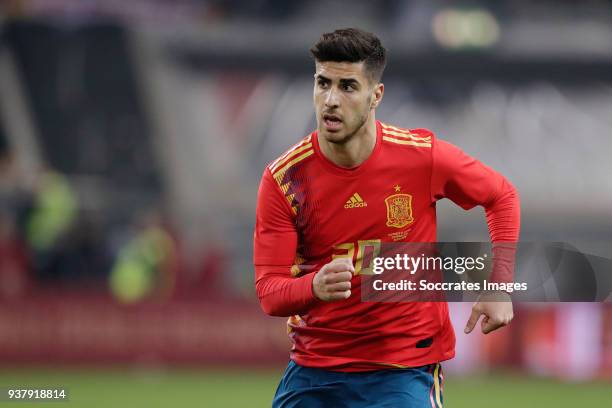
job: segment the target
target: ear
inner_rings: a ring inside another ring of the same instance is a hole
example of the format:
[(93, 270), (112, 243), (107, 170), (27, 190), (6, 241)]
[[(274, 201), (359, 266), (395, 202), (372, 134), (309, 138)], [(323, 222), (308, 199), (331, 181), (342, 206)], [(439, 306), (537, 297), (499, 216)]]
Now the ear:
[(382, 83), (378, 83), (375, 87), (373, 91), (371, 104), (370, 108), (373, 109), (377, 108), (380, 103), (382, 100), (384, 93), (384, 84)]

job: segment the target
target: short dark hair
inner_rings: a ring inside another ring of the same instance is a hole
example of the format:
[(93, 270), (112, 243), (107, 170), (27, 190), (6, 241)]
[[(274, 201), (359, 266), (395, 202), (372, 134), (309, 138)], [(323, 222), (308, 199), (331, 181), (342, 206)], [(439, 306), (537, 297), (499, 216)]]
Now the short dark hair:
[(347, 28), (336, 30), (330, 33), (324, 33), (309, 51), (316, 61), (321, 62), (331, 61), (336, 62), (364, 62), (364, 66), (366, 71), (375, 82), (380, 82), (386, 65), (386, 50), (378, 37), (373, 34), (357, 28)]

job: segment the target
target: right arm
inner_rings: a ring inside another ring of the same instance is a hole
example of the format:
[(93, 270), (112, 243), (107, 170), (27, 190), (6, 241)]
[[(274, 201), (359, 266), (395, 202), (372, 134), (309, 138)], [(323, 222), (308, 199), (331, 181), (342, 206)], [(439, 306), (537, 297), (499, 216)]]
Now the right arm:
[(295, 259), (298, 239), (292, 213), (288, 203), (266, 167), (259, 187), (254, 238), (254, 258), (256, 291), (263, 311), (271, 316), (288, 316), (303, 313), (315, 300), (312, 290), (312, 281), (315, 274), (307, 274), (297, 278), (292, 276), (290, 271)]
[(263, 175), (259, 188), (254, 237), (254, 258), (256, 291), (263, 311), (272, 316), (289, 316), (297, 314), (305, 314), (312, 305), (319, 299), (327, 301), (344, 299), (350, 296), (350, 281), (354, 270), (351, 263), (344, 260), (337, 260), (325, 265), (316, 273), (308, 273), (299, 277), (292, 276), (291, 269), (295, 259), (298, 241), (293, 214), (282, 192), (267, 169)]

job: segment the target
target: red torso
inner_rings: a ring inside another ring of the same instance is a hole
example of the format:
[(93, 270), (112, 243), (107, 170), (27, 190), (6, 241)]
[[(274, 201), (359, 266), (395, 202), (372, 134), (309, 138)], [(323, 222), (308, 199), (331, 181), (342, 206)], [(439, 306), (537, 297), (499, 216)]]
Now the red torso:
[[(374, 245), (387, 242), (436, 242), (436, 200), (447, 197), (467, 209), (479, 204), (486, 206), (508, 190), (503, 177), (448, 143), (436, 139), (432, 132), (425, 129), (401, 129), (377, 122), (377, 141), (373, 151), (366, 161), (354, 169), (340, 168), (321, 154), (315, 131), (267, 167), (260, 186), (254, 250), (258, 296), (271, 315), (292, 315), (287, 323), (293, 344), (291, 358), (300, 365), (342, 371), (363, 371), (394, 367), (414, 367), (451, 359), (454, 355), (455, 338), (446, 302), (419, 302), (377, 303), (361, 301), (360, 284), (364, 255)], [(324, 303), (312, 295), (312, 277), (323, 265), (340, 256), (352, 258), (356, 269), (350, 299)], [(416, 348), (418, 341), (431, 345)]]

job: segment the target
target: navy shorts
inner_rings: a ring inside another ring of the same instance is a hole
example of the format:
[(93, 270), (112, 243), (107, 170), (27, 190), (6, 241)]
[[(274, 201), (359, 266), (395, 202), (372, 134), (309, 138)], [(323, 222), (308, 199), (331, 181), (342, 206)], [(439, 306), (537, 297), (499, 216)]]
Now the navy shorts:
[(443, 400), (442, 396), (443, 378), (441, 365), (437, 363), (416, 368), (380, 370), (367, 372), (350, 373), (329, 371), (324, 369), (304, 367), (290, 361), (278, 387), (272, 404), (272, 408), (282, 408), (305, 407), (311, 408), (322, 407), (331, 407), (335, 408), (346, 407), (382, 407), (397, 408), (401, 407), (422, 408), (441, 408)]

